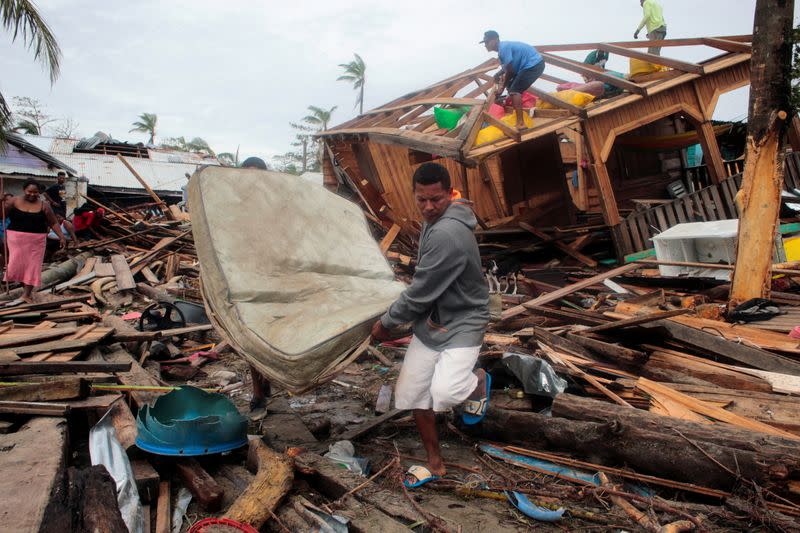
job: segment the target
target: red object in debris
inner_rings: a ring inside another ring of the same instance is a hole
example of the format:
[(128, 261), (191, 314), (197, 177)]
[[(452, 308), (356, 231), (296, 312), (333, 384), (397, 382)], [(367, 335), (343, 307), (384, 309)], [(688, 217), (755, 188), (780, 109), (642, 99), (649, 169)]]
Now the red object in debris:
[(142, 313), (140, 312), (129, 312), (125, 314), (120, 317), (124, 320), (136, 320), (141, 318)]
[(407, 346), (410, 342), (412, 337), (408, 336), (398, 339), (388, 341), (381, 343), (381, 346), (392, 347), (403, 347)]
[(795, 339), (800, 339), (800, 326), (796, 326), (790, 331), (788, 335), (792, 338)]
[(188, 531), (190, 533), (205, 533), (211, 531), (210, 527), (215, 527), (214, 531), (223, 531), (226, 527), (233, 531), (238, 531), (248, 533), (258, 533), (258, 530), (249, 525), (236, 521), (224, 518), (206, 518), (195, 523)]

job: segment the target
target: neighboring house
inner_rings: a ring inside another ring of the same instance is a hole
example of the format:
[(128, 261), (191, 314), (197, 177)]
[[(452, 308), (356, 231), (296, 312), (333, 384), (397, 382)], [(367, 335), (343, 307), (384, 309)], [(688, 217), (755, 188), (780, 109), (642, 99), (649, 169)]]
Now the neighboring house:
[(76, 174), (88, 180), (88, 195), (102, 202), (126, 206), (147, 203), (151, 198), (142, 185), (119, 158), (118, 154), (124, 157), (136, 172), (162, 199), (171, 204), (181, 201), (181, 188), (186, 183), (187, 175), (193, 174), (199, 167), (207, 165), (221, 165), (215, 157), (202, 154), (168, 150), (116, 140), (103, 133), (97, 133), (92, 137), (79, 140), (23, 135), (26, 140), (43, 148), (49, 154), (73, 168)]
[(64, 170), (68, 176), (66, 184), (68, 211), (83, 203), (82, 194), (86, 194), (86, 180), (80, 177), (74, 169), (62, 160), (50, 154), (41, 142), (31, 142), (30, 137), (34, 137), (34, 141), (39, 140), (35, 136), (21, 135), (13, 133), (6, 133), (6, 143), (0, 143), (0, 175), (3, 191), (16, 195), (22, 194), (22, 185), (26, 179), (33, 178), (40, 182), (45, 188), (55, 183), (58, 170)]

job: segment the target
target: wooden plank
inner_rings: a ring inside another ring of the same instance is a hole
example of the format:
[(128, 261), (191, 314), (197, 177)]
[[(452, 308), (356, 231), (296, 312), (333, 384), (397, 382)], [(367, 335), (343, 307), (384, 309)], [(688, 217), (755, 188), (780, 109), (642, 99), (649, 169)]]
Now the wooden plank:
[(597, 266), (597, 261), (581, 253), (560, 241), (554, 241), (546, 234), (540, 231), (536, 228), (524, 222), (519, 222), (519, 226), (539, 238), (546, 242), (553, 241), (550, 243), (563, 252), (588, 266), (593, 268)]
[(149, 267), (144, 267), (141, 271), (142, 274), (149, 283), (156, 285), (160, 284), (160, 279), (155, 274)]
[(502, 133), (508, 137), (518, 142), (521, 140), (520, 130), (505, 123), (485, 111), (482, 114), (483, 121), (487, 122), (491, 125), (496, 127), (501, 130)]
[(30, 374), (58, 374), (72, 372), (86, 373), (87, 372), (125, 372), (130, 370), (131, 366), (131, 362), (115, 362), (111, 363), (107, 362), (89, 361), (74, 361), (70, 362), (22, 362), (0, 363), (0, 376), (8, 376)]
[(736, 53), (752, 53), (752, 45), (744, 42), (738, 42), (722, 38), (706, 37), (708, 38), (701, 38), (702, 44), (729, 52)]
[(41, 383), (29, 383), (0, 387), (0, 400), (9, 401), (42, 402), (60, 400), (70, 400), (86, 397), (89, 391), (88, 381), (78, 377), (62, 377), (62, 378)]
[[(62, 483), (66, 467), (66, 454), (68, 443), (68, 433), (66, 421), (59, 418), (34, 418), (21, 427), (18, 431), (7, 435), (0, 435), (0, 470), (3, 474), (0, 478), (0, 493), (4, 494), (0, 501), (0, 514), (3, 518), (2, 530), (13, 532), (33, 532), (40, 531), (51, 496)], [(61, 531), (67, 531), (69, 526), (65, 524), (59, 524)]]
[[(377, 108), (369, 111), (365, 111), (362, 116), (366, 116), (392, 112), (411, 108), (423, 105), (443, 105), (470, 106), (483, 104), (483, 100), (474, 98), (456, 98), (439, 97), (435, 98), (425, 98), (414, 100), (398, 105)], [(335, 133), (336, 129), (327, 131)]]
[(170, 485), (170, 481), (161, 481), (159, 485), (159, 494), (157, 503), (156, 522), (154, 533), (171, 533), (171, 506)]
[(632, 49), (605, 43), (601, 43), (597, 48), (604, 51), (631, 58), (635, 58), (655, 64), (670, 67), (685, 72), (689, 72), (699, 74), (704, 74), (705, 70), (703, 66), (698, 64), (677, 60)]
[(620, 78), (607, 73), (605, 69), (598, 67), (581, 63), (546, 52), (541, 52), (542, 58), (548, 63), (594, 79), (599, 80), (619, 88), (635, 94), (643, 95), (647, 94), (646, 88), (640, 86), (626, 79)]
[[(703, 38), (692, 38), (667, 39), (656, 41), (644, 41), (640, 40), (624, 41), (620, 41), (608, 43), (617, 46), (627, 48), (637, 48), (648, 47), (649, 45), (661, 47), (695, 46), (704, 44)], [(589, 43), (567, 44), (540, 44), (535, 46), (538, 50), (550, 52), (563, 51), (573, 51), (592, 50), (604, 43), (598, 42), (591, 42)], [(718, 36), (714, 38), (740, 42), (752, 42), (752, 37), (751, 33), (746, 35)]]
[(190, 458), (185, 458), (178, 460), (175, 464), (176, 470), (182, 482), (191, 492), (203, 509), (207, 511), (214, 512), (220, 509), (224, 492), (223, 488), (207, 473), (196, 459)]
[(8, 401), (0, 401), (0, 413), (55, 417), (65, 417), (69, 412), (69, 406), (63, 403), (43, 402)]
[(107, 277), (114, 276), (115, 274), (113, 266), (111, 263), (99, 262), (95, 264), (94, 270), (98, 277)]
[(33, 331), (27, 334), (7, 335), (0, 336), (0, 348), (5, 348), (24, 345), (42, 341), (66, 336), (75, 332), (79, 329), (75, 327), (66, 327), (62, 328), (55, 328), (48, 330), (39, 332)]
[(579, 333), (582, 334), (604, 332), (627, 327), (636, 326), (684, 314), (690, 313), (691, 309), (678, 309), (664, 312), (655, 313), (628, 319), (619, 320), (581, 330)]
[(13, 353), (20, 357), (36, 354), (42, 352), (55, 352), (68, 351), (77, 349), (81, 350), (97, 343), (97, 340), (91, 339), (78, 339), (74, 340), (61, 340), (43, 343), (24, 346), (16, 346), (3, 349), (2, 351)]
[[(141, 501), (147, 503), (157, 501), (159, 493), (160, 476), (147, 459), (141, 458), (132, 458), (130, 462)], [(134, 439), (135, 437), (135, 419), (134, 421)]]
[(389, 249), (399, 233), (402, 227), (394, 223), (381, 241), (379, 245), (381, 253), (385, 255)]
[(174, 215), (169, 210), (166, 203), (161, 199), (144, 179), (138, 174), (125, 157), (118, 153), (117, 157), (126, 167), (153, 199), (157, 205), (161, 207), (164, 214), (169, 220), (175, 220)]
[(136, 284), (127, 261), (123, 255), (118, 254), (110, 256), (111, 262), (114, 272), (118, 288), (121, 290), (130, 290), (135, 288)]
[(549, 293), (547, 293), (507, 310), (502, 313), (503, 320), (516, 316), (525, 312), (529, 308), (544, 305), (558, 300), (568, 295), (595, 284), (637, 269), (641, 266), (634, 263), (630, 263), (605, 272), (604, 272)]
[(566, 110), (574, 115), (581, 116), (585, 116), (585, 109), (560, 99), (549, 93), (532, 86), (527, 91), (546, 102), (558, 108)]

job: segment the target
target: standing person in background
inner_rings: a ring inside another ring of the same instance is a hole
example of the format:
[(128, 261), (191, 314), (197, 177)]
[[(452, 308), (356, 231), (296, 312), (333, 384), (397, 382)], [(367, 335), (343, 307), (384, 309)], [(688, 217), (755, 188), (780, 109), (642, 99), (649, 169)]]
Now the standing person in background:
[(66, 219), (66, 190), (65, 186), (66, 176), (66, 172), (60, 170), (57, 174), (57, 183), (46, 189), (45, 194), (48, 201), (54, 213), (58, 216)]
[(496, 31), (490, 30), (484, 33), (483, 40), (479, 42), (484, 44), (487, 51), (491, 52), (496, 51), (502, 68), (495, 75), (495, 81), (500, 84), (497, 92), (498, 96), (507, 87), (515, 111), (516, 121), (516, 128), (520, 130), (525, 128), (522, 113), (522, 93), (529, 89), (532, 85), (544, 72), (545, 62), (534, 46), (520, 42), (512, 41), (500, 41), (499, 35)]
[[(655, 41), (666, 39), (667, 29), (662, 7), (656, 0), (640, 0), (640, 4), (643, 10), (643, 17), (641, 22), (634, 35), (634, 39), (638, 39), (639, 32), (646, 26), (647, 28), (647, 39)], [(661, 46), (655, 46), (648, 49), (648, 53), (655, 55), (660, 55)]]
[(66, 241), (55, 214), (48, 203), (41, 198), (41, 188), (38, 182), (29, 178), (23, 185), (24, 195), (5, 199), (5, 208), (11, 223), (6, 233), (9, 256), (8, 266), (5, 275), (5, 281), (23, 283), (22, 301), (33, 303), (33, 289), (41, 285), (41, 271), (46, 245), (46, 236), (51, 227), (58, 237), (62, 249), (66, 247)]

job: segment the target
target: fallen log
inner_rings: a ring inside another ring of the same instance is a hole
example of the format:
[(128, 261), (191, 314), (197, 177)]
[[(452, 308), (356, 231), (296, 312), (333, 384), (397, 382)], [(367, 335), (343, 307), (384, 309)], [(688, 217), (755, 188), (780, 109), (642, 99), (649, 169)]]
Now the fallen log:
[[(41, 279), (41, 291), (73, 277), (83, 266), (86, 260), (93, 255), (91, 252), (84, 252), (65, 261), (42, 272)], [(12, 289), (9, 293), (0, 296), (0, 301), (6, 301), (15, 299), (22, 295), (23, 288)]]
[(724, 424), (708, 425), (655, 414), (641, 409), (627, 409), (605, 402), (564, 393), (557, 396), (552, 405), (552, 413), (554, 417), (564, 418), (578, 421), (607, 423), (617, 419), (646, 431), (654, 431), (675, 434), (679, 432), (695, 442), (707, 442), (728, 447), (776, 457), (782, 457), (800, 464), (800, 450), (794, 440), (747, 430)]
[(137, 434), (137, 428), (136, 421), (128, 405), (125, 401), (120, 399), (113, 404), (110, 410), (111, 421), (116, 433), (117, 439), (124, 450), (127, 452), (135, 447), (135, 442)]
[(786, 479), (800, 475), (800, 465), (793, 461), (778, 457), (767, 457), (757, 453), (731, 448), (708, 442), (697, 444), (687, 438), (665, 432), (649, 431), (619, 419), (605, 423), (585, 422), (544, 416), (540, 414), (501, 410), (491, 407), (480, 428), (474, 428), (482, 437), (500, 441), (518, 443), (529, 448), (560, 450), (588, 456), (592, 462), (611, 466), (626, 465), (638, 472), (723, 490), (730, 490), (743, 478), (779, 490)]
[(251, 525), (258, 530), (274, 513), (278, 505), (291, 487), (294, 477), (294, 472), (290, 459), (286, 455), (277, 453), (269, 448), (261, 439), (252, 439), (249, 444), (248, 463), (253, 463), (257, 468), (257, 474), (249, 486), (236, 500), (223, 517)]

